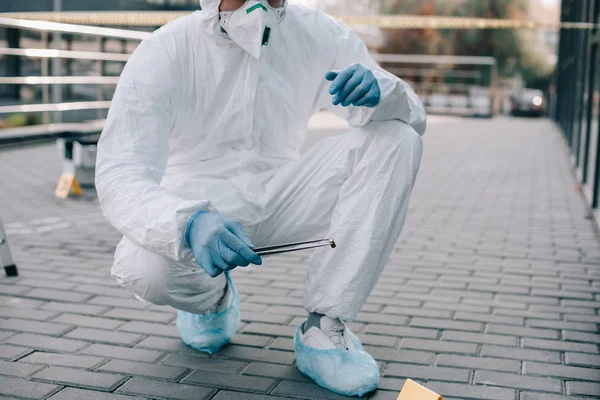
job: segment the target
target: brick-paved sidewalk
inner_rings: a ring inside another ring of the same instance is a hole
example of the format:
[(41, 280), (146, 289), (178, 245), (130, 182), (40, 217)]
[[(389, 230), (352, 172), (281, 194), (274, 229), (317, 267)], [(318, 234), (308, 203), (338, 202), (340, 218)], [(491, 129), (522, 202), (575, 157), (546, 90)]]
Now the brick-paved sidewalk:
[[(548, 121), (497, 119), (493, 121), (434, 118), (425, 139), (425, 155), (406, 226), (397, 249), (376, 288), (352, 328), (380, 363), (383, 373), (379, 391), (371, 399), (395, 399), (407, 376), (452, 399), (542, 400), (600, 398), (600, 313), (600, 241), (583, 202), (576, 191), (560, 137)], [(235, 271), (234, 278), (242, 294), (243, 326), (232, 344), (212, 358), (189, 350), (178, 339), (172, 310), (136, 301), (109, 277), (113, 249), (119, 237), (103, 220), (94, 199), (61, 201), (51, 197), (60, 169), (53, 145), (0, 152), (0, 217), (4, 219), (21, 272), (19, 279), (0, 278), (0, 360), (0, 396), (46, 399), (126, 400), (137, 397), (157, 399), (219, 399), (339, 398), (308, 382), (293, 366), (292, 332), (305, 313), (301, 306), (306, 254), (274, 258), (259, 268)], [(314, 138), (327, 132), (313, 131)]]

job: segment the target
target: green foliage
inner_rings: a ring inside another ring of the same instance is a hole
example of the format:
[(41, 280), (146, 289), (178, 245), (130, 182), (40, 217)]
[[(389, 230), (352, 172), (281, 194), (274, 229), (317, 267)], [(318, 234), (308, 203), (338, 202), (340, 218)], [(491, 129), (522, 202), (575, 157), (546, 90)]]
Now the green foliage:
[[(518, 71), (528, 84), (546, 79), (551, 72), (552, 66), (548, 64), (544, 55), (540, 52), (539, 39), (532, 31), (499, 29), (495, 30), (453, 30), (412, 29), (408, 30), (385, 30), (388, 44), (384, 51), (390, 53), (483, 56), (491, 56), (497, 58), (500, 76), (511, 76)], [(509, 19), (527, 19), (529, 2), (525, 0), (382, 0), (383, 13), (394, 14), (425, 15)]]
[(21, 113), (17, 114), (13, 114), (8, 117), (0, 124), (3, 128), (16, 127), (21, 127), (42, 124), (43, 120), (41, 115), (32, 113), (28, 114)]

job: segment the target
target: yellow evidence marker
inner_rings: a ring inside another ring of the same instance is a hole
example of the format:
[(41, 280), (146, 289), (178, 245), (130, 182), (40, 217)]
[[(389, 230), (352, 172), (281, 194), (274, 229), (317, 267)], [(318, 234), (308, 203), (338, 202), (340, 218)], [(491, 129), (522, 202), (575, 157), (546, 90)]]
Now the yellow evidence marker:
[(66, 199), (71, 193), (76, 196), (82, 196), (82, 190), (74, 174), (68, 173), (64, 173), (61, 177), (57, 185), (55, 192), (55, 196), (61, 199)]
[(399, 396), (396, 400), (443, 400), (442, 396), (441, 396), (409, 379), (407, 379)]

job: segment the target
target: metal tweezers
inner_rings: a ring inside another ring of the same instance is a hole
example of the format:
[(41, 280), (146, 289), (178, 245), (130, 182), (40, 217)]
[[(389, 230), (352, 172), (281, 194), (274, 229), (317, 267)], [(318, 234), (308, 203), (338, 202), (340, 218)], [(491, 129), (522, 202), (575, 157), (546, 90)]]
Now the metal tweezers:
[(297, 251), (310, 249), (320, 247), (330, 246), (330, 247), (335, 249), (336, 245), (333, 239), (320, 239), (322, 240), (317, 240), (302, 242), (293, 243), (278, 245), (262, 247), (253, 249), (254, 252), (261, 256), (273, 255)]

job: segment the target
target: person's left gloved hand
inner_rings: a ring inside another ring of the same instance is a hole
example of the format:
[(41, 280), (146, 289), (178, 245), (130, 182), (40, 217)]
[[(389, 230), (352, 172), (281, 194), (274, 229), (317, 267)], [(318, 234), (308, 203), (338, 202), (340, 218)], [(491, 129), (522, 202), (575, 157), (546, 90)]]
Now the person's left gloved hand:
[(379, 103), (381, 95), (378, 82), (371, 70), (366, 68), (360, 64), (355, 64), (341, 71), (337, 71), (333, 70), (327, 73), (326, 78), (329, 81), (333, 81), (330, 87), (329, 93), (334, 96), (332, 101), (334, 105), (341, 104), (344, 108), (350, 105), (357, 106), (375, 107)]

